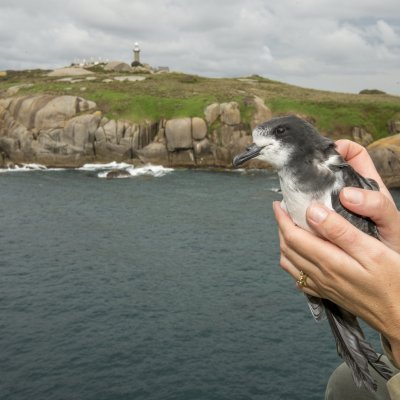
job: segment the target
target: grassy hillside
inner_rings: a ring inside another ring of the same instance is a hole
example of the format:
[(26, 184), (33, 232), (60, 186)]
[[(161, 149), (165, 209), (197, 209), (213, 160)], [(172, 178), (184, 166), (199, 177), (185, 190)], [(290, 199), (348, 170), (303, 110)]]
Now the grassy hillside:
[(0, 96), (5, 97), (8, 88), (18, 85), (31, 84), (18, 90), (18, 95), (39, 93), (79, 95), (95, 102), (107, 117), (137, 121), (188, 116), (202, 116), (205, 106), (214, 102), (238, 101), (244, 118), (252, 114), (245, 100), (249, 95), (256, 95), (264, 99), (266, 104), (275, 114), (296, 113), (311, 117), (322, 132), (345, 134), (354, 126), (363, 127), (377, 139), (388, 135), (387, 126), (389, 120), (400, 117), (400, 97), (381, 94), (349, 94), (319, 91), (302, 88), (255, 76), (244, 78), (231, 78), (215, 79), (176, 73), (148, 75), (146, 80), (133, 82), (123, 81), (102, 82), (106, 79), (112, 79), (117, 76), (123, 76), (123, 73), (107, 73), (98, 68), (94, 71), (96, 80), (88, 80), (84, 77), (74, 77), (78, 82), (59, 81), (60, 77), (48, 77), (45, 71), (40, 70), (26, 71), (8, 71), (7, 76), (0, 78)]

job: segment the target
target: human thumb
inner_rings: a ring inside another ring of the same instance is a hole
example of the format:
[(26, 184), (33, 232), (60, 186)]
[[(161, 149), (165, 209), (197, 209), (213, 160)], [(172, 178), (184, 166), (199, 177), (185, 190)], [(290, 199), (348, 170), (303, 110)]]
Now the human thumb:
[(357, 214), (371, 219), (376, 224), (382, 240), (387, 245), (400, 253), (400, 214), (392, 200), (380, 192), (350, 187), (345, 187), (340, 194), (340, 200), (344, 207)]

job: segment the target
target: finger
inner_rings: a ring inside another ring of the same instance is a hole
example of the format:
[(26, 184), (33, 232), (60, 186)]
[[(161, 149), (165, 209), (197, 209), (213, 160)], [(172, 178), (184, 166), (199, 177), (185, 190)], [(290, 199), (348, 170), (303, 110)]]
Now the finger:
[(281, 251), (281, 267), (287, 272), (295, 279), (297, 280), (299, 276), (299, 271), (303, 271), (308, 275), (318, 280), (323, 279), (321, 272), (317, 265), (314, 264), (291, 247), (287, 245), (286, 241), (280, 230), (279, 232), (280, 243)]
[(307, 286), (308, 287), (302, 287), (298, 289), (300, 290), (304, 293), (312, 296), (322, 298), (322, 296), (317, 292), (311, 289)]
[(281, 254), (280, 260), (280, 264), (281, 268), (291, 276), (295, 281), (298, 279), (299, 275), (299, 269), (295, 267), (291, 261), (283, 254)]
[[(335, 273), (347, 279), (351, 272), (346, 266), (352, 259), (335, 245), (312, 233), (297, 227), (292, 221), (286, 212), (281, 209), (279, 202), (275, 202), (273, 206), (275, 217), (277, 221), (280, 233), (281, 243), (281, 251), (292, 258), (292, 263), (296, 253), (304, 259), (308, 260), (310, 263), (321, 270), (321, 274), (330, 274), (329, 269), (327, 270), (326, 266), (331, 265), (335, 265)], [(305, 267), (307, 273), (312, 274), (317, 273)], [(326, 254), (329, 254), (329, 259), (327, 259)]]
[(380, 176), (377, 171), (373, 162), (369, 154), (366, 149), (362, 146), (354, 142), (344, 139), (342, 139), (335, 142), (336, 146), (336, 149), (349, 164), (360, 174), (365, 177), (374, 179), (378, 184), (381, 191), (385, 193), (388, 197), (392, 197), (391, 196)]
[(361, 157), (365, 157), (366, 149), (361, 145), (355, 142), (351, 141), (347, 139), (340, 139), (335, 142), (335, 143), (337, 151), (341, 154), (346, 161), (348, 161), (355, 158)]
[(352, 141), (344, 139), (342, 139), (335, 142), (336, 150), (341, 154), (343, 158), (353, 166), (357, 171), (363, 175), (367, 173), (374, 178), (379, 176), (374, 165), (372, 160), (367, 151), (364, 147)]
[(357, 214), (370, 218), (377, 226), (383, 242), (397, 251), (400, 251), (400, 214), (392, 200), (388, 198), (380, 192), (347, 187), (343, 189), (340, 194), (340, 200), (343, 206), (356, 213)]
[(347, 254), (363, 265), (368, 265), (372, 259), (378, 259), (383, 251), (382, 246), (386, 248), (380, 241), (364, 233), (357, 228), (337, 213), (321, 204), (315, 203), (307, 209), (307, 221), (314, 230), (323, 237), (343, 250)]
[(289, 215), (281, 206), (281, 202), (275, 200), (272, 204), (274, 213), (278, 223), (279, 223), (281, 219), (286, 224), (293, 227), (296, 227)]
[[(289, 258), (282, 254), (280, 261), (280, 265), (294, 280), (298, 289), (303, 290), (307, 288), (307, 290), (312, 291), (315, 295), (319, 297), (317, 286), (313, 280), (308, 273), (304, 270), (297, 267), (291, 262)], [(307, 276), (306, 282), (306, 286), (301, 286), (298, 282), (300, 278), (300, 271), (303, 271)]]
[[(336, 245), (326, 240), (300, 228), (294, 225), (287, 213), (282, 210), (279, 203), (275, 203), (274, 208), (275, 216), (278, 222), (281, 245), (281, 250), (285, 256), (298, 270), (302, 270), (310, 276), (316, 286), (311, 289), (321, 297), (344, 301), (337, 289), (353, 284), (369, 274), (362, 265), (353, 259), (352, 255), (347, 254)], [(296, 280), (295, 271), (291, 269), (291, 276)], [(290, 269), (290, 265), (283, 264), (284, 268)]]

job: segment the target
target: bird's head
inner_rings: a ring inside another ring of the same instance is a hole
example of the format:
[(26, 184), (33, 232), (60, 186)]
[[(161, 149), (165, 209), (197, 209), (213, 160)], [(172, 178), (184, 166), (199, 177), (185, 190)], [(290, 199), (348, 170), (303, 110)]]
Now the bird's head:
[(263, 123), (255, 128), (252, 133), (253, 139), (253, 144), (248, 147), (246, 151), (236, 156), (233, 160), (233, 166), (236, 167), (253, 158), (268, 162), (273, 167), (278, 171), (287, 165), (294, 159), (299, 159), (308, 155), (312, 154), (316, 146), (322, 141), (327, 140), (318, 134), (318, 133), (312, 125), (298, 117), (289, 115), (281, 117), (274, 118)]

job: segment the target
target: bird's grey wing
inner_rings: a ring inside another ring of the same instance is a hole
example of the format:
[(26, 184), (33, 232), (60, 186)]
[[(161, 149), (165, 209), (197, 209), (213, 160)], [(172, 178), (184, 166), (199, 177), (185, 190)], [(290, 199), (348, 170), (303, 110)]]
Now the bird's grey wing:
[[(331, 194), (332, 207), (337, 212), (361, 230), (375, 237), (380, 238), (375, 224), (370, 219), (359, 216), (344, 208), (339, 199), (339, 192), (337, 191)], [(345, 186), (349, 186), (358, 187), (370, 190), (379, 190), (379, 186), (375, 180), (367, 178), (365, 178), (359, 174), (347, 163), (344, 162), (331, 166), (335, 173), (341, 174)], [(318, 322), (325, 318), (324, 305), (322, 299), (313, 296), (307, 295), (308, 305), (315, 320)]]
[(328, 300), (323, 300), (326, 315), (335, 339), (338, 354), (342, 357), (351, 370), (354, 381), (359, 388), (363, 385), (371, 392), (377, 390), (377, 385), (370, 373), (368, 368), (368, 364), (380, 375), (387, 380), (392, 377), (392, 371), (385, 363), (381, 361), (379, 356), (372, 347), (365, 339), (356, 317), (352, 314), (333, 303)]
[[(343, 207), (339, 199), (339, 191), (334, 191), (331, 195), (332, 207), (335, 211), (351, 222), (355, 226), (362, 231), (378, 239), (379, 239), (379, 233), (375, 225), (371, 219), (360, 216)], [(374, 179), (366, 178), (357, 173), (349, 164), (343, 163), (336, 167), (335, 174), (341, 174), (344, 183), (343, 187), (349, 186), (354, 187), (363, 188), (363, 189), (379, 191), (379, 185)]]
[[(357, 386), (364, 384), (367, 389), (371, 391), (376, 391), (376, 385), (368, 369), (368, 364), (374, 368), (385, 380), (390, 379), (392, 372), (379, 358), (372, 346), (365, 340), (361, 329), (355, 316), (333, 303), (327, 300), (323, 300), (326, 315), (335, 339), (338, 353), (344, 360), (350, 368), (352, 372), (353, 378)], [(379, 233), (373, 221), (369, 219), (356, 214), (344, 208), (339, 199), (339, 191), (331, 193), (332, 208), (359, 229), (368, 234), (379, 239)], [(343, 163), (336, 167), (335, 173), (340, 174), (343, 181), (343, 187), (349, 186), (361, 188), (369, 190), (379, 190), (379, 186), (376, 181), (360, 176), (348, 163)]]

